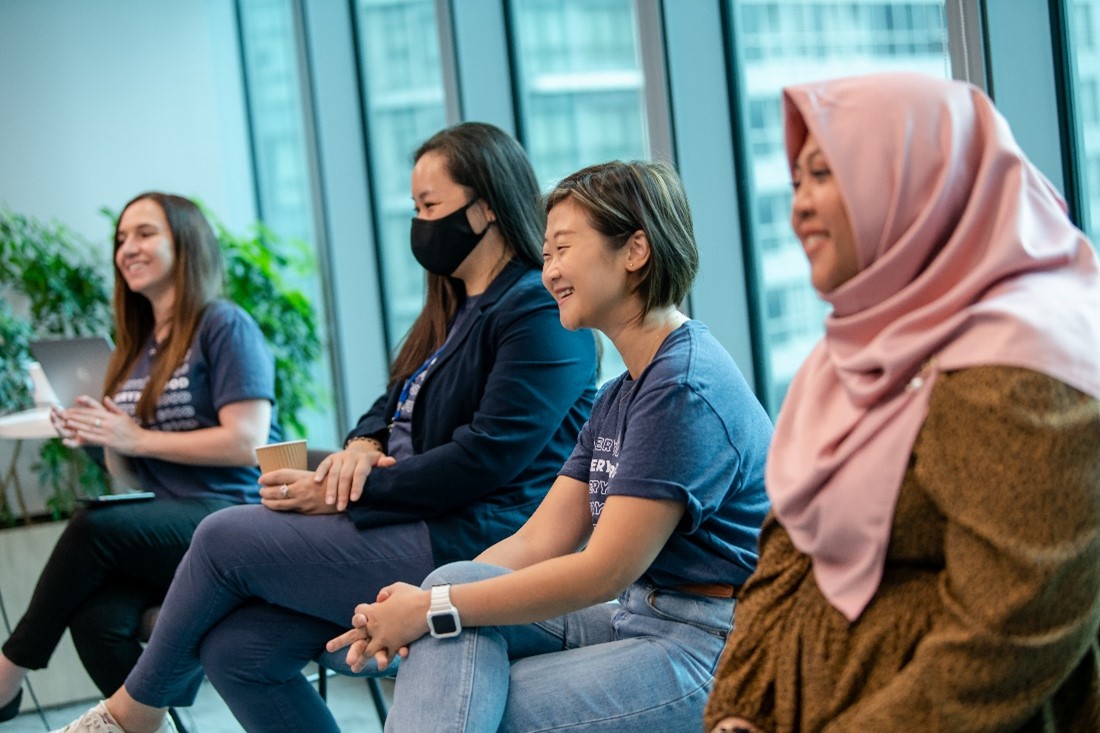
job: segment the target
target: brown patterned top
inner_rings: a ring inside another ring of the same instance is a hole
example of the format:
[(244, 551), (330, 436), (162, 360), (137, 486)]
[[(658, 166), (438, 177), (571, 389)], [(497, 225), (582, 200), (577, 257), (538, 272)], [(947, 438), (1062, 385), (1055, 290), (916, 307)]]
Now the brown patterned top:
[(735, 626), (719, 666), (705, 717), (706, 731), (727, 715), (748, 719), (767, 732), (828, 732), (1100, 731), (1100, 402), (1049, 377), (1020, 368), (982, 366), (939, 376), (899, 495), (883, 581), (866, 612), (852, 625), (823, 599), (813, 579), (810, 560), (795, 549), (773, 515), (765, 521), (758, 569), (744, 587), (735, 614)]

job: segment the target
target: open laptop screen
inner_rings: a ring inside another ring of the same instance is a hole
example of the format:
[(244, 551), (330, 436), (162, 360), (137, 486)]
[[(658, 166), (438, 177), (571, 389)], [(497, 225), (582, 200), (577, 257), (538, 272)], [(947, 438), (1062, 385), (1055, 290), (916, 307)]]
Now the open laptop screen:
[(107, 336), (95, 336), (31, 341), (29, 345), (32, 356), (38, 361), (60, 405), (64, 407), (72, 406), (80, 395), (87, 395), (97, 399), (101, 398), (106, 370), (113, 351), (112, 343)]

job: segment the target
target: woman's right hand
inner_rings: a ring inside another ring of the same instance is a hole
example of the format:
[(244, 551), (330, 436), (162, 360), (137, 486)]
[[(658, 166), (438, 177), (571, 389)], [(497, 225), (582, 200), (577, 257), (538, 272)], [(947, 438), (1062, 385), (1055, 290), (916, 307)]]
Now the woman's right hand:
[(344, 450), (329, 455), (320, 463), (314, 474), (314, 481), (318, 484), (325, 483), (325, 504), (335, 507), (337, 511), (344, 511), (350, 502), (358, 500), (362, 494), (366, 479), (375, 467), (383, 468), (395, 465), (397, 460), (382, 453), (375, 442), (371, 440), (357, 440), (349, 443)]
[(51, 424), (58, 436), (67, 446), (72, 447), (70, 444), (75, 438), (75, 433), (66, 426), (66, 420), (63, 408), (57, 405), (51, 406), (49, 415)]

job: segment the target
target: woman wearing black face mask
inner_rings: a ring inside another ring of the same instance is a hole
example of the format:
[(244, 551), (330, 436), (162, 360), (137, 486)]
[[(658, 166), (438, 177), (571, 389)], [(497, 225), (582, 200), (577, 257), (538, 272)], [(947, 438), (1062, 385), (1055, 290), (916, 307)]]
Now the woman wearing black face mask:
[[(261, 475), (263, 506), (218, 512), (199, 527), (167, 597), (149, 646), (122, 688), (65, 730), (83, 731), (104, 720), (126, 731), (169, 726), (162, 709), (190, 705), (205, 671), (245, 729), (259, 731), (335, 731), (335, 721), (300, 670), (343, 630), (357, 602), (374, 599), (381, 588), (395, 581), (419, 583), (435, 566), (472, 557), (517, 530), (541, 500), (572, 448), (593, 402), (596, 365), (594, 338), (586, 331), (569, 332), (560, 325), (557, 306), (541, 283), (541, 246), (545, 222), (536, 179), (521, 146), (494, 126), (468, 122), (437, 133), (417, 151), (411, 186), (416, 210), (410, 237), (415, 257), (429, 271), (427, 301), (391, 365), (389, 387), (349, 434), (344, 449), (326, 458), (315, 472), (280, 470)], [(342, 653), (329, 656), (330, 667), (344, 664)]]

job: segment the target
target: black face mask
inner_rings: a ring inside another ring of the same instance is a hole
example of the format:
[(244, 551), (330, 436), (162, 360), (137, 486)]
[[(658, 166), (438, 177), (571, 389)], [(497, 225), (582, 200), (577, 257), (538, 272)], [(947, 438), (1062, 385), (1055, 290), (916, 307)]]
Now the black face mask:
[(428, 220), (413, 218), (411, 228), (411, 246), (413, 254), (422, 267), (434, 274), (446, 276), (450, 276), (474, 249), (482, 239), (493, 222), (489, 223), (481, 233), (473, 232), (466, 214), (467, 210), (479, 200), (476, 198), (465, 206), (445, 216), (435, 220)]

